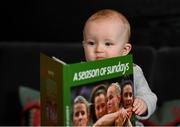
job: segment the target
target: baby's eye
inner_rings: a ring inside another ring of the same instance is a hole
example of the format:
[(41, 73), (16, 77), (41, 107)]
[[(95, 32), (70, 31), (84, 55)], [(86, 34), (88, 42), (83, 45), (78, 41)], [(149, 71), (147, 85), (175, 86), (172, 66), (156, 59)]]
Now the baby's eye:
[(105, 45), (108, 46), (112, 46), (114, 44), (110, 42), (105, 42)]
[(95, 45), (95, 42), (90, 41), (86, 43), (89, 45)]

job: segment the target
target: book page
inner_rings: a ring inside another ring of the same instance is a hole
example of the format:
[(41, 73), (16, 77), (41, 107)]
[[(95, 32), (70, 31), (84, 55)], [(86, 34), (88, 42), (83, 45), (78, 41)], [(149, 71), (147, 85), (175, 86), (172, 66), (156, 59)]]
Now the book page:
[(54, 56), (52, 56), (52, 59), (64, 65), (67, 64), (65, 62), (61, 60)]

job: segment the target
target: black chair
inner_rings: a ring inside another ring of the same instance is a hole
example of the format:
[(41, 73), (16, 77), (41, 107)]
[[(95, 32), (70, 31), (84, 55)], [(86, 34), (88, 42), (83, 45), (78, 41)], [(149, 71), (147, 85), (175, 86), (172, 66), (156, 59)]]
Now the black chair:
[(39, 46), (36, 44), (22, 44), (16, 43), (12, 44), (6, 43), (2, 43), (0, 44), (1, 60), (1, 87), (0, 106), (1, 104), (0, 113), (0, 124), (3, 125), (20, 125), (21, 117), (21, 107), (19, 98), (18, 91), (20, 85), (27, 86), (39, 90), (39, 52)]
[(153, 88), (155, 93), (157, 94), (158, 100), (158, 104), (160, 107), (163, 103), (163, 102), (175, 99), (180, 99), (179, 88), (180, 90), (180, 80), (179, 76), (180, 70), (180, 47), (173, 48), (167, 47), (166, 47), (158, 50), (157, 55), (155, 66), (153, 74), (154, 80), (153, 79), (154, 88)]
[(40, 45), (40, 52), (44, 53), (49, 56), (54, 56), (62, 60), (67, 63), (76, 63), (81, 61), (85, 61), (84, 56), (82, 44), (81, 43), (83, 42), (75, 42), (77, 43), (69, 42), (62, 42), (60, 43), (44, 43)]
[(65, 43), (33, 43), (29, 42), (31, 43), (23, 43), (25, 44), (19, 43), (1, 43), (0, 46), (0, 64), (1, 72), (0, 77), (1, 75), (0, 102), (1, 107), (0, 110), (0, 125), (20, 125), (21, 117), (21, 108), (18, 92), (20, 84), (21, 85), (29, 87), (38, 90), (40, 90), (40, 82), (39, 77), (40, 71), (39, 73), (40, 65), (40, 52), (44, 53), (51, 57), (52, 56), (54, 56), (68, 63), (73, 63), (83, 61), (83, 50), (81, 44), (64, 42)]
[(133, 55), (133, 62), (141, 67), (145, 77), (149, 84), (150, 88), (153, 88), (152, 80), (153, 78), (152, 71), (154, 66), (154, 62), (156, 57), (156, 51), (153, 47), (147, 46), (136, 46), (132, 48), (132, 52), (131, 52)]

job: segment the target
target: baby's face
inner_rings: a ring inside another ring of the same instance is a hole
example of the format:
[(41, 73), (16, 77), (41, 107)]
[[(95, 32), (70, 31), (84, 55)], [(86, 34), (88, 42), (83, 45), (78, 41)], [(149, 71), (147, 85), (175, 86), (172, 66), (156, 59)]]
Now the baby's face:
[(126, 43), (125, 33), (124, 31), (120, 29), (122, 28), (120, 23), (115, 21), (112, 24), (112, 20), (95, 20), (97, 21), (92, 21), (87, 23), (85, 27), (84, 34), (84, 39), (83, 43), (85, 54), (86, 60), (88, 61), (104, 59), (114, 57), (125, 55), (126, 55), (124, 52), (124, 48), (127, 42)]

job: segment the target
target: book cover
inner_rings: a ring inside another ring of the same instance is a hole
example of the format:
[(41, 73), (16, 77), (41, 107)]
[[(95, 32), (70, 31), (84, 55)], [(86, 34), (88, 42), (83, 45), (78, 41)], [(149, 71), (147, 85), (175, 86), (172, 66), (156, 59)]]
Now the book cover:
[[(40, 80), (41, 102), (41, 125), (52, 125), (75, 126), (79, 126), (77, 125), (86, 126), (84, 125), (90, 126), (95, 124), (99, 119), (103, 119), (103, 116), (116, 112), (113, 106), (117, 105), (116, 107), (120, 109), (124, 108), (125, 109), (132, 105), (133, 100), (133, 59), (131, 54), (126, 56), (105, 59), (101, 60), (85, 62), (81, 62), (72, 64), (66, 64), (62, 61), (50, 57), (42, 53), (40, 55)], [(98, 93), (104, 92), (105, 103), (101, 103), (103, 97), (99, 97), (99, 102), (97, 98)], [(113, 125), (118, 125), (118, 118), (120, 122), (122, 120), (117, 116), (114, 121)], [(120, 101), (114, 101), (115, 103), (119, 102), (118, 104), (113, 104), (113, 100), (117, 97)], [(122, 124), (124, 125), (128, 123), (126, 118), (124, 119)], [(115, 89), (115, 94), (112, 93), (113, 89), (109, 89), (112, 85)], [(125, 84), (129, 84), (131, 88), (127, 87)], [(104, 108), (104, 112), (100, 110)], [(113, 123), (109, 123), (110, 126)], [(118, 97), (115, 95), (119, 95)]]

